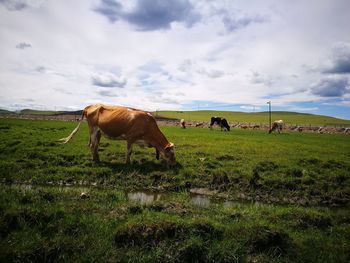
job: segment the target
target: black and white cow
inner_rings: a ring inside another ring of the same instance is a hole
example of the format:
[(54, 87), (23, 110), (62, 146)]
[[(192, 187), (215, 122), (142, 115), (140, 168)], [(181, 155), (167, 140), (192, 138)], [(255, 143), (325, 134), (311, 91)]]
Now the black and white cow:
[(211, 117), (211, 121), (209, 129), (210, 127), (211, 129), (213, 125), (216, 124), (220, 126), (222, 131), (223, 127), (225, 129), (228, 131), (230, 131), (230, 127), (226, 119), (225, 118), (217, 117)]

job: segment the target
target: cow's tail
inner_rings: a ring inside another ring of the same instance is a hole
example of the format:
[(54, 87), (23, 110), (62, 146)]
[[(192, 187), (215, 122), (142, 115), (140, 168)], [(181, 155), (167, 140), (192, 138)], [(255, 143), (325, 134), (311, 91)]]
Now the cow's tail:
[(60, 140), (56, 141), (62, 144), (65, 144), (69, 142), (78, 131), (83, 120), (85, 115), (85, 111), (84, 109), (80, 120), (79, 121), (79, 122), (76, 128), (72, 131), (70, 135), (64, 138), (58, 139)]

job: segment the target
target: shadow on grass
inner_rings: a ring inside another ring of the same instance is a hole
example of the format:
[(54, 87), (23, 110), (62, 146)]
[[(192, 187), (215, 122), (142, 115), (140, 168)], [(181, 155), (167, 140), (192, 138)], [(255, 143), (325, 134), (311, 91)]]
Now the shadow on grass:
[(160, 171), (162, 172), (171, 171), (175, 173), (178, 173), (181, 168), (182, 170), (183, 166), (179, 163), (178, 163), (174, 166), (168, 166), (164, 161), (160, 162), (147, 160), (142, 160), (138, 161), (134, 161), (130, 164), (122, 163), (113, 163), (106, 161), (101, 161), (97, 163), (93, 163), (91, 160), (92, 166), (99, 167), (105, 167), (109, 168), (114, 172), (119, 172), (128, 173), (132, 172), (136, 170), (140, 173), (146, 175), (151, 173), (155, 171)]

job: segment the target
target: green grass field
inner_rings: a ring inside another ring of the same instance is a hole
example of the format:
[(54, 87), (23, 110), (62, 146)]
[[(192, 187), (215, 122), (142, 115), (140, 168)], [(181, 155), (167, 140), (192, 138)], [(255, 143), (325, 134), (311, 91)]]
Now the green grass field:
[[(210, 122), (210, 118), (213, 116), (219, 116), (224, 117), (231, 123), (246, 123), (265, 124), (269, 123), (269, 113), (267, 112), (248, 113), (242, 112), (220, 111), (210, 111), (205, 110), (201, 111), (159, 111), (154, 113), (154, 115), (163, 116), (163, 117), (179, 119), (184, 119), (188, 121)], [(344, 120), (331, 117), (327, 116), (308, 114), (291, 112), (272, 112), (272, 121), (282, 119), (286, 124), (293, 125), (307, 125), (330, 126), (350, 126), (350, 120)]]
[[(101, 139), (100, 164), (92, 163), (88, 143), (87, 124), (83, 124), (77, 135), (66, 145), (57, 144), (55, 140), (67, 136), (75, 127), (77, 122), (40, 121), (0, 119), (0, 178), (2, 185), (0, 192), (0, 262), (62, 261), (169, 262), (348, 262), (350, 258), (350, 208), (350, 139), (347, 135), (286, 133), (278, 134), (268, 134), (264, 131), (235, 129), (229, 132), (222, 132), (218, 129), (197, 128), (161, 127), (166, 137), (176, 145), (177, 166), (171, 169), (156, 159), (154, 149), (134, 148), (132, 165), (125, 165), (126, 142)], [(230, 200), (234, 203), (230, 208), (215, 202), (205, 207), (200, 207), (190, 201), (190, 189), (203, 188), (216, 193), (212, 198)], [(168, 194), (168, 198), (148, 204), (130, 202), (123, 192), (131, 189), (146, 189)], [(80, 199), (81, 191), (88, 192), (88, 199)]]

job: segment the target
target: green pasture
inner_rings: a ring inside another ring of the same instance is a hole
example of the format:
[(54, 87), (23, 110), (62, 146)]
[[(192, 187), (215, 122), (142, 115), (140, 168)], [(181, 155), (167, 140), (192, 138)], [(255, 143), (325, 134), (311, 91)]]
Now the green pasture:
[[(154, 112), (154, 115), (170, 118), (180, 119), (184, 119), (188, 121), (209, 122), (212, 116), (218, 116), (226, 118), (230, 124), (236, 123), (267, 124), (269, 123), (269, 112), (264, 112), (248, 113), (242, 112), (220, 111), (211, 111), (204, 110), (200, 111), (162, 111)], [(308, 125), (331, 126), (333, 127), (338, 126), (350, 126), (350, 120), (339, 119), (327, 116), (300, 113), (292, 112), (272, 112), (272, 121), (282, 119), (286, 124), (291, 125)]]
[(126, 141), (115, 141), (102, 138), (99, 150), (101, 162), (96, 164), (91, 161), (90, 150), (87, 145), (88, 139), (88, 131), (86, 123), (82, 125), (77, 135), (67, 144), (63, 145), (56, 143), (57, 139), (67, 136), (76, 126), (77, 122), (40, 121), (1, 119), (0, 134), (4, 139), (0, 141), (0, 172), (3, 180), (45, 184), (49, 182), (55, 184), (64, 182), (75, 183), (82, 181), (88, 184), (109, 185), (132, 188), (146, 188), (155, 187), (167, 190), (176, 190), (188, 188), (210, 188), (229, 193), (231, 197), (242, 196), (249, 198), (271, 199), (282, 202), (296, 201), (312, 203), (329, 202), (347, 203), (349, 199), (350, 140), (348, 135), (341, 135), (286, 132), (269, 134), (265, 131), (233, 129), (229, 132), (224, 132), (219, 129), (198, 128), (160, 127), (166, 136), (176, 147), (176, 157), (179, 164), (174, 169), (169, 169), (162, 162), (155, 159), (155, 149), (135, 147), (132, 155), (133, 165), (125, 165)]
[[(56, 140), (67, 136), (76, 126), (78, 122), (43, 121), (0, 119), (0, 182), (0, 262), (88, 262), (92, 261), (133, 262), (348, 262), (350, 258), (350, 219), (349, 215), (350, 191), (350, 137), (346, 135), (286, 132), (269, 134), (265, 131), (233, 129), (229, 132), (222, 132), (218, 129), (198, 128), (160, 127), (164, 134), (176, 147), (177, 166), (169, 169), (163, 162), (156, 160), (154, 149), (134, 147), (131, 166), (125, 164), (126, 142), (101, 138), (100, 155), (101, 163), (92, 163), (88, 142), (88, 130), (85, 122), (75, 137), (66, 145), (57, 144)], [(125, 191), (145, 189), (170, 195), (167, 199), (145, 205), (127, 200)], [(227, 207), (214, 201), (209, 207), (198, 207), (190, 201), (190, 191), (201, 187), (214, 194), (211, 198), (229, 200), (233, 205)], [(86, 198), (81, 197), (82, 192), (88, 193)]]

